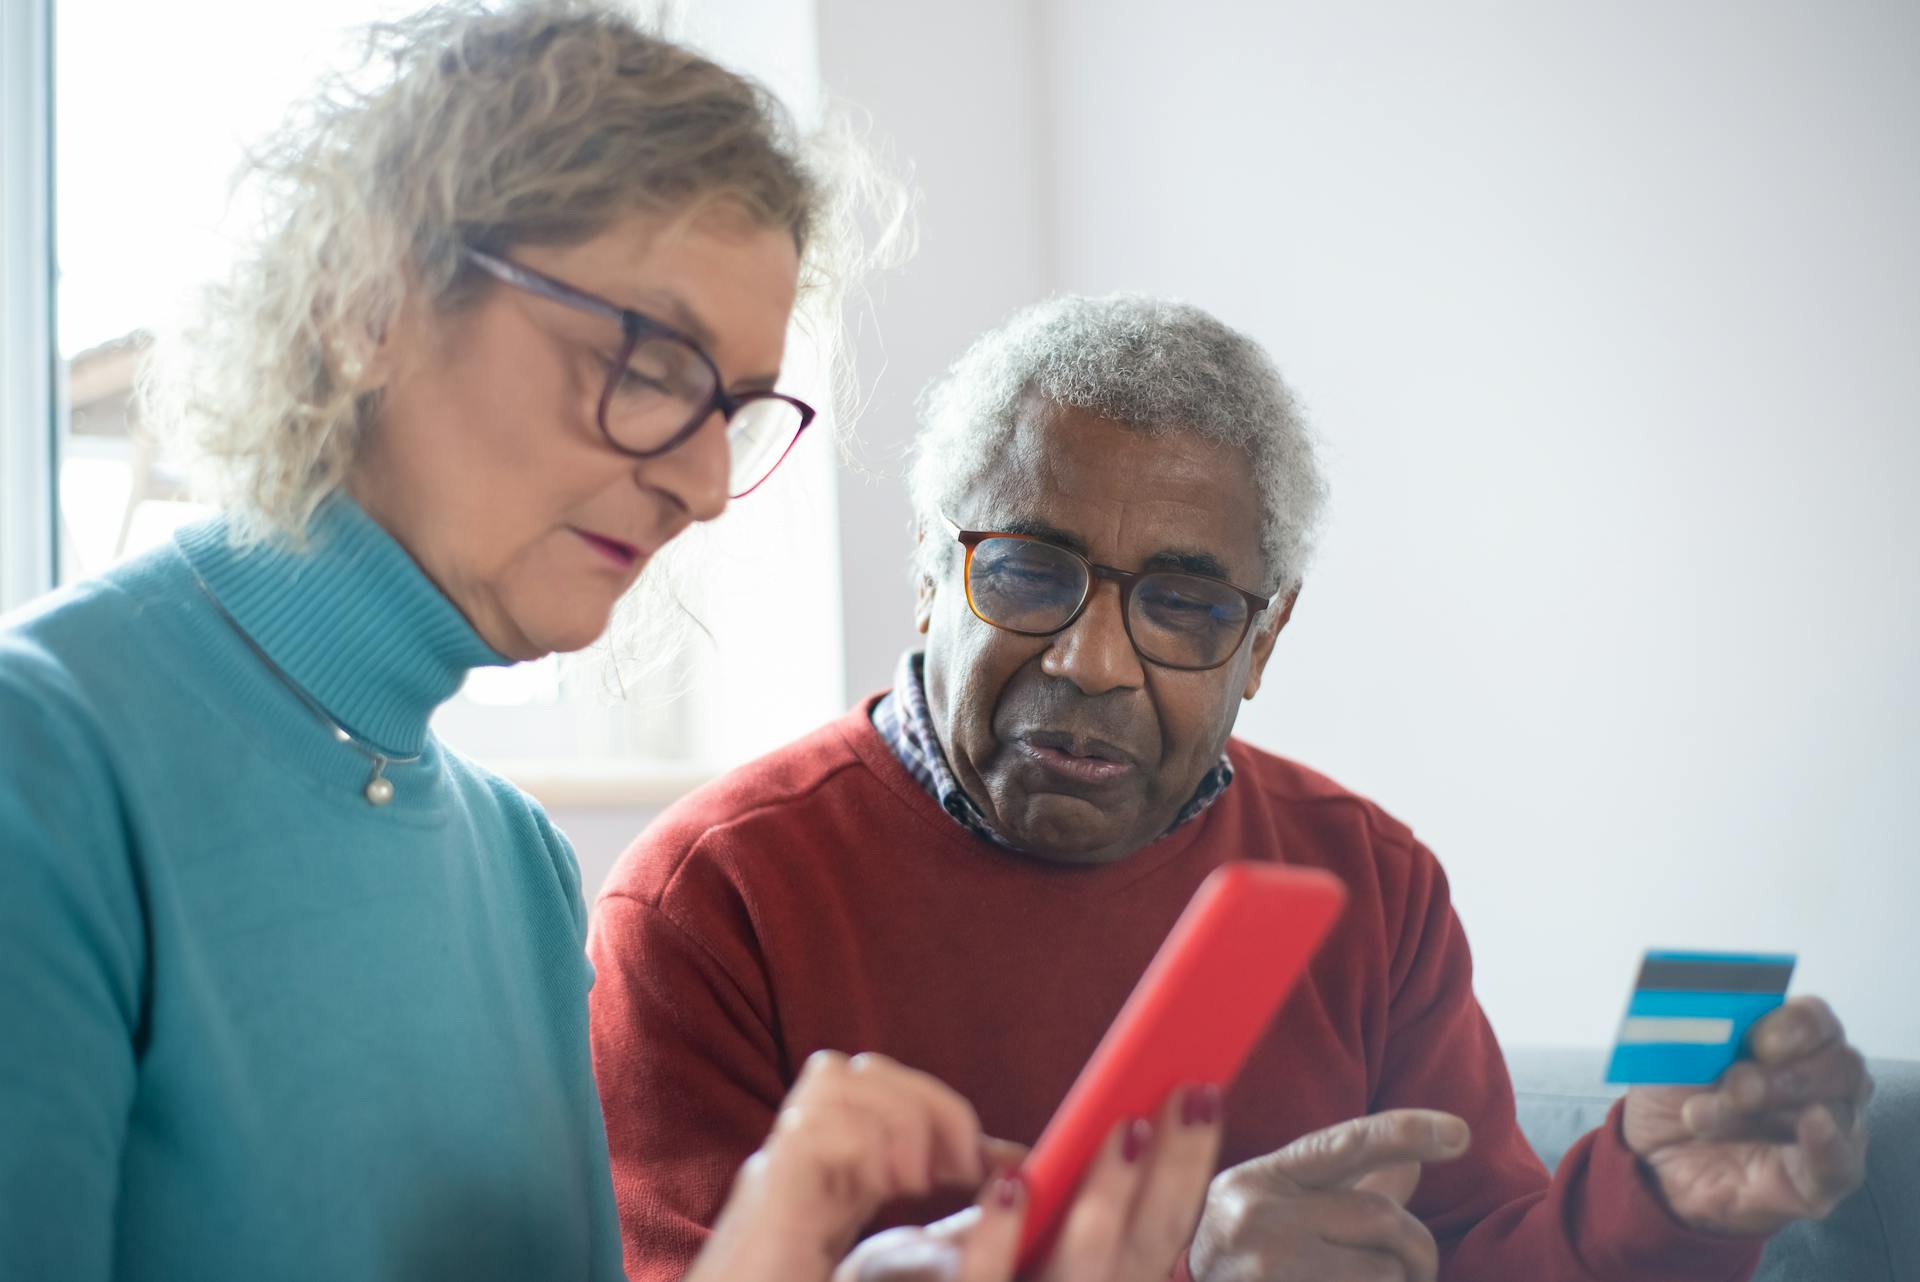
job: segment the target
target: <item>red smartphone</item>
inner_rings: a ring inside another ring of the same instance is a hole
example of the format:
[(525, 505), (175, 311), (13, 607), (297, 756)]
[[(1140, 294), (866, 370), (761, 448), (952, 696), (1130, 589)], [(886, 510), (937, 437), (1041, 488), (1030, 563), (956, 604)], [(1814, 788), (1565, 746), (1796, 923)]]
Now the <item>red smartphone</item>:
[(1156, 1117), (1171, 1090), (1187, 1082), (1228, 1086), (1324, 938), (1344, 904), (1347, 892), (1339, 879), (1321, 870), (1245, 861), (1220, 866), (1205, 878), (1021, 1167), (1028, 1200), (1019, 1255), (1019, 1272), (1042, 1262), (1083, 1175), (1105, 1139), (1123, 1119)]

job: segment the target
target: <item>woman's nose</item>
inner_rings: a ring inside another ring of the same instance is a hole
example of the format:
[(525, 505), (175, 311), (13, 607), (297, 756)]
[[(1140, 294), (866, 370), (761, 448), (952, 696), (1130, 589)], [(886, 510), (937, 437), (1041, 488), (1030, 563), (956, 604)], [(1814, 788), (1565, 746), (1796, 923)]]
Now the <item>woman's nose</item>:
[(678, 447), (656, 458), (642, 461), (636, 470), (636, 479), (644, 485), (672, 494), (694, 521), (712, 521), (724, 512), (730, 496), (731, 453), (725, 416), (716, 408), (694, 433)]

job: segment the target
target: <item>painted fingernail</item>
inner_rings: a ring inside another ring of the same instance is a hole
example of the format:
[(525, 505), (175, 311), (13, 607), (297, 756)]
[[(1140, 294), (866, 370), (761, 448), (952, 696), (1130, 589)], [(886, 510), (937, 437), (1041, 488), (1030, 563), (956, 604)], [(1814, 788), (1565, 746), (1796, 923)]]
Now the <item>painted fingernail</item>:
[(1023, 1180), (1015, 1174), (996, 1180), (991, 1191), (992, 1201), (1001, 1208), (1010, 1210), (1018, 1205), (1024, 1197), (1025, 1190)]
[(1139, 1161), (1145, 1152), (1151, 1139), (1152, 1127), (1145, 1119), (1135, 1119), (1128, 1125), (1123, 1139), (1122, 1160), (1130, 1164)]

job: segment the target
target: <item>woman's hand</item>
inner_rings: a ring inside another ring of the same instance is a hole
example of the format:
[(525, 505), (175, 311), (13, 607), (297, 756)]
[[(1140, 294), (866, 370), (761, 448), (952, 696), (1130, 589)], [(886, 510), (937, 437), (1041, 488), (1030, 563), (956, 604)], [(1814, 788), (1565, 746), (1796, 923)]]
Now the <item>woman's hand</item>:
[[(1189, 1244), (1213, 1173), (1220, 1137), (1220, 1094), (1216, 1087), (1196, 1086), (1176, 1091), (1157, 1119), (1132, 1121), (1116, 1128), (1095, 1159), (1063, 1221), (1050, 1254), (1034, 1277), (1039, 1282), (1164, 1282)], [(837, 1270), (834, 1282), (1003, 1282), (1012, 1277), (1024, 1208), (1024, 1191), (1015, 1177), (993, 1179), (975, 1207), (928, 1227), (891, 1230), (864, 1242)]]
[(823, 1051), (811, 1056), (790, 1092), (767, 1140), (739, 1172), (730, 1197), (685, 1282), (744, 1282), (747, 1278), (802, 1282), (830, 1277), (864, 1225), (890, 1200), (921, 1197), (943, 1188), (978, 1188), (987, 1177), (992, 1154), (971, 1105), (936, 1079), (874, 1054), (847, 1056)]

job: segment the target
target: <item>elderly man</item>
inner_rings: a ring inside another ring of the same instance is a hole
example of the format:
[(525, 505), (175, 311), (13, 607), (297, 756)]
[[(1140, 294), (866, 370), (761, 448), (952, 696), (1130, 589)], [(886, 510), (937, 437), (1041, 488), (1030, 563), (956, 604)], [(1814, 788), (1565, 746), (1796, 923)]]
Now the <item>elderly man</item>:
[(1330, 869), (1350, 887), (1349, 909), (1226, 1099), (1226, 1148), (1187, 1262), (1197, 1279), (1731, 1279), (1750, 1273), (1765, 1235), (1796, 1218), (1822, 1215), (1861, 1180), (1866, 1072), (1828, 1009), (1818, 1001), (1794, 1001), (1756, 1029), (1756, 1055), (1711, 1090), (1637, 1089), (1548, 1176), (1520, 1134), (1503, 1057), (1472, 993), (1469, 950), (1438, 863), (1402, 823), (1326, 778), (1229, 737), (1240, 700), (1252, 698), (1296, 599), (1322, 491), (1309, 439), (1279, 375), (1255, 344), (1191, 307), (1122, 297), (1058, 300), (1026, 310), (977, 342), (930, 393), (911, 482), (918, 523), (916, 622), (927, 646), (902, 660), (894, 686), (834, 723), (694, 794), (662, 817), (624, 857), (598, 903), (592, 933), (594, 1046), (630, 1272), (637, 1282), (678, 1277), (810, 1052), (876, 1050), (939, 1076), (974, 1101), (989, 1133), (1031, 1143), (1200, 880), (1224, 860), (1269, 859)]

